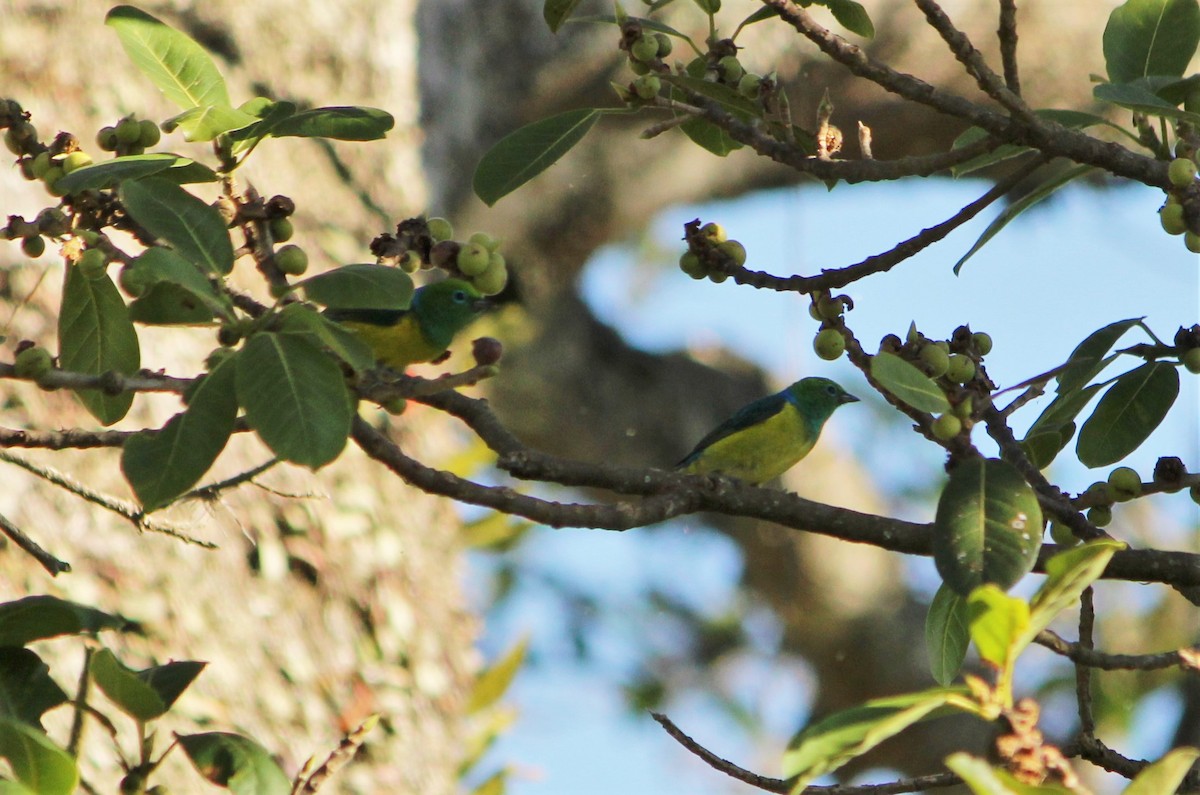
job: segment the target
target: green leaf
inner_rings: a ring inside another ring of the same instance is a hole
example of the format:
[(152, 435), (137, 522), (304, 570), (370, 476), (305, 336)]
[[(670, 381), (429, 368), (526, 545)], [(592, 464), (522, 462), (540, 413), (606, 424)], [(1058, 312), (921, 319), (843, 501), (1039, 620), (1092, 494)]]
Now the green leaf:
[(233, 265), (233, 248), (226, 225), (218, 211), (173, 183), (158, 176), (152, 176), (144, 179), (127, 181), (120, 186), (120, 198), (125, 209), (139, 224), (156, 237), (170, 244), (180, 255), (210, 273), (229, 274)]
[(123, 665), (109, 649), (102, 649), (92, 657), (90, 671), (93, 679), (103, 692), (120, 710), (141, 723), (146, 723), (162, 716), (205, 667), (206, 663), (191, 661), (172, 662), (140, 671), (135, 671)]
[(141, 296), (130, 304), (129, 310), (132, 321), (146, 325), (200, 325), (209, 323), (213, 318), (213, 312), (202, 303), (195, 300), (195, 295), (175, 284), (164, 282), (152, 286)]
[(1115, 552), (1128, 547), (1125, 543), (1107, 538), (1101, 538), (1089, 541), (1077, 547), (1058, 553), (1047, 561), (1046, 568), (1047, 578), (1032, 599), (1030, 622), (1018, 645), (1018, 652), (1034, 640), (1041, 631), (1047, 628), (1059, 613), (1075, 604), (1084, 590), (1100, 577)]
[(224, 787), (236, 795), (290, 795), (291, 783), (264, 748), (248, 738), (233, 733), (213, 732), (203, 734), (177, 735), (177, 740), (198, 772), (211, 783)]
[(143, 508), (147, 512), (166, 506), (197, 483), (224, 448), (234, 428), (238, 406), (235, 388), (235, 362), (226, 360), (205, 376), (191, 393), (187, 409), (171, 418), (160, 430), (142, 431), (127, 438), (122, 449), (121, 469)]
[[(737, 91), (734, 87), (689, 75), (663, 75), (661, 80), (672, 85), (695, 93), (715, 101), (736, 116), (744, 120), (754, 117), (761, 117), (762, 111), (760, 106)], [(682, 100), (687, 98), (680, 92), (675, 98)]]
[(168, 153), (152, 153), (148, 154), (124, 156), (86, 166), (62, 177), (55, 183), (56, 187), (69, 194), (85, 191), (112, 188), (129, 179), (137, 179), (157, 174), (174, 183), (181, 184), (218, 181), (216, 173), (202, 164), (185, 157)]
[(1125, 790), (1122, 795), (1159, 795), (1163, 793), (1173, 793), (1183, 781), (1193, 764), (1200, 756), (1200, 749), (1189, 747), (1180, 747), (1174, 749), (1152, 764), (1142, 769)]
[[(58, 326), (60, 364), (64, 370), (96, 375), (112, 371), (127, 375), (136, 372), (140, 365), (140, 347), (127, 308), (116, 287), (108, 276), (91, 280), (72, 265), (66, 269), (61, 309)], [(133, 402), (133, 393), (127, 392), (111, 395), (99, 390), (89, 389), (77, 391), (79, 399), (91, 414), (104, 425), (111, 425), (125, 416)]]
[(738, 26), (739, 30), (747, 26), (778, 16), (779, 12), (776, 8), (763, 6), (751, 14), (742, 21)]
[(963, 462), (950, 473), (950, 478), (940, 497), (934, 524), (933, 553), (937, 570), (947, 585), (961, 595), (968, 596), (981, 584), (993, 583), (1006, 590), (1031, 571), (1040, 548), (1043, 529), (1041, 510), (1035, 493), (1012, 465), (998, 459), (977, 459)]
[(1102, 387), (1098, 384), (1093, 384), (1082, 389), (1059, 394), (1035, 421), (1021, 443), (1032, 463), (1040, 469), (1046, 468), (1071, 439), (1075, 430), (1075, 418)]
[(959, 775), (974, 795), (1075, 795), (1076, 791), (1054, 783), (1044, 783), (1040, 785), (1031, 785), (1020, 782), (1011, 774), (1002, 768), (990, 766), (985, 760), (960, 752), (944, 759), (947, 768)]
[(35, 791), (30, 789), (17, 782), (0, 779), (0, 795), (40, 795)]
[(216, 291), (211, 282), (197, 267), (171, 249), (154, 245), (141, 254), (127, 266), (139, 270), (142, 283), (149, 285), (148, 289), (129, 306), (132, 321), (149, 324), (201, 324), (212, 320), (215, 314), (229, 319), (233, 317), (231, 301)]
[(126, 53), (137, 68), (162, 90), (168, 99), (184, 109), (200, 105), (229, 105), (229, 97), (224, 80), (206, 51), (190, 37), (166, 25), (154, 17), (132, 6), (117, 6), (107, 13), (106, 22), (117, 34)]
[(278, 457), (316, 470), (336, 458), (345, 446), (355, 409), (340, 368), (334, 359), (302, 336), (291, 334), (261, 333), (252, 336), (236, 358), (238, 401), (245, 410), (248, 423)]
[(804, 729), (790, 744), (783, 761), (784, 778), (796, 777), (791, 792), (798, 793), (812, 781), (835, 770), (910, 726), (925, 719), (940, 716), (941, 708), (963, 691), (953, 688), (938, 688), (921, 692), (873, 700), (857, 707), (833, 714)]
[(1128, 0), (1111, 13), (1103, 35), (1103, 50), (1110, 82), (1121, 83), (1152, 75), (1182, 76), (1200, 43), (1200, 7), (1195, 0)]
[[(698, 49), (692, 39), (682, 32), (670, 26), (655, 19), (625, 15), (627, 20), (636, 21), (643, 29), (661, 33), (678, 38), (688, 43), (694, 51)], [(615, 25), (620, 26), (623, 22), (614, 15), (599, 15), (586, 15), (572, 18), (566, 21), (573, 23), (589, 23)]]
[(703, 119), (692, 119), (679, 125), (679, 129), (694, 143), (713, 154), (723, 158), (734, 151), (743, 148), (743, 144), (735, 140), (723, 129)]
[(1143, 318), (1132, 318), (1115, 322), (1093, 332), (1074, 349), (1057, 378), (1058, 382), (1057, 393), (1061, 396), (1081, 388), (1103, 369), (1112, 359), (1105, 358), (1120, 337), (1132, 327), (1139, 324)]
[(696, 6), (702, 11), (707, 14), (712, 15), (719, 11), (721, 5), (720, 0), (693, 0)]
[(357, 372), (362, 372), (375, 366), (375, 357), (369, 345), (364, 342), (355, 334), (336, 322), (328, 319), (310, 308), (298, 303), (293, 303), (282, 310), (279, 315), (278, 332), (288, 334), (299, 334), (308, 336), (314, 344), (328, 348)]
[(412, 278), (399, 268), (372, 264), (352, 264), (337, 268), (301, 281), (297, 284), (304, 292), (307, 299), (323, 306), (339, 309), (406, 309), (410, 306), (414, 288)]
[(556, 33), (561, 26), (571, 15), (579, 4), (580, 0), (545, 0), (543, 7), (543, 18), (552, 33)]
[(993, 584), (986, 584), (975, 589), (967, 599), (970, 637), (974, 642), (982, 659), (1001, 669), (1010, 670), (1019, 652), (1018, 641), (1030, 626), (1030, 605), (1021, 599), (1009, 596)]
[(939, 414), (950, 410), (950, 405), (941, 388), (931, 379), (915, 366), (894, 354), (882, 352), (872, 357), (870, 368), (871, 377), (883, 386), (898, 399), (917, 410)]
[(18, 781), (40, 795), (73, 795), (79, 782), (79, 773), (74, 759), (65, 751), (54, 744), (38, 729), (10, 719), (0, 718), (0, 757), (7, 759), (13, 773)]
[(868, 39), (873, 38), (875, 34), (874, 26), (865, 8), (859, 3), (852, 0), (817, 0), (823, 5), (828, 7), (839, 24), (851, 32)]
[(68, 701), (67, 695), (49, 675), (49, 668), (34, 651), (20, 647), (4, 646), (0, 648), (0, 718), (15, 720), (41, 729), (40, 719), (45, 712)]
[(1200, 123), (1200, 114), (1182, 110), (1173, 103), (1160, 97), (1149, 88), (1143, 79), (1130, 83), (1103, 83), (1093, 87), (1093, 96), (1098, 100), (1111, 103), (1135, 112), (1185, 121), (1195, 124)]
[(490, 667), (481, 672), (474, 682), (467, 704), (467, 713), (471, 714), (479, 712), (495, 704), (504, 695), (523, 663), (528, 649), (528, 637), (520, 641)]
[(316, 137), (350, 141), (366, 141), (382, 139), (396, 124), (392, 115), (380, 109), (356, 106), (315, 108), (286, 116), (271, 126), (269, 132), (272, 137)]
[(229, 137), (234, 143), (234, 151), (236, 155), (249, 151), (263, 139), (271, 135), (273, 128), (284, 121), (295, 116), (297, 109), (295, 103), (281, 100), (273, 101), (260, 97), (243, 104), (240, 109), (256, 117), (259, 121), (241, 129), (230, 131)]
[(1076, 451), (1080, 461), (1087, 467), (1105, 466), (1117, 462), (1135, 450), (1160, 425), (1179, 394), (1179, 374), (1175, 367), (1166, 362), (1149, 362), (1119, 377), (1100, 400), (1092, 414), (1080, 430)]
[(489, 206), (513, 191), (556, 162), (584, 137), (600, 116), (600, 110), (584, 108), (565, 112), (520, 128), (497, 142), (482, 158), (474, 174), (473, 187), (477, 196)]
[(34, 641), (47, 639), (63, 635), (92, 634), (104, 629), (122, 629), (128, 624), (124, 619), (87, 606), (47, 595), (33, 595), (21, 599), (0, 604), (0, 646), (23, 646)]
[(1095, 167), (1087, 165), (1076, 165), (1053, 174), (1039, 185), (1008, 205), (989, 225), (968, 251), (954, 266), (953, 271), (957, 275), (965, 263), (969, 259), (1008, 224), (1023, 212), (1054, 193), (1069, 183), (1094, 171)]
[(209, 142), (223, 134), (250, 126), (259, 122), (257, 117), (228, 105), (214, 104), (191, 108), (163, 122), (164, 129), (171, 130), (178, 129), (182, 131), (186, 140), (194, 142)]
[(930, 604), (925, 625), (926, 647), (932, 675), (939, 685), (947, 686), (957, 674), (966, 655), (970, 639), (966, 600), (942, 583)]
[[(1117, 130), (1123, 129), (1098, 115), (1079, 111), (1060, 109), (1041, 109), (1033, 112), (1041, 119), (1059, 124), (1068, 129), (1083, 129), (1098, 124), (1105, 124)], [(1031, 150), (1030, 147), (1008, 144), (1003, 144), (992, 150), (952, 169), (951, 173), (956, 178), (1009, 159)], [(952, 146), (953, 151), (976, 144), (988, 137), (988, 133), (979, 127), (971, 127), (958, 136)]]

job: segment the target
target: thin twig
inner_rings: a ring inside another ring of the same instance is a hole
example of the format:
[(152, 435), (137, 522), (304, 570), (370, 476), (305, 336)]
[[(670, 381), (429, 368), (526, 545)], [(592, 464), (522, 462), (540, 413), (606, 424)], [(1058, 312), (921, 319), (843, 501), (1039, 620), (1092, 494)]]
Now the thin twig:
[[(1092, 668), (1077, 663), (1075, 667), (1076, 693), (1081, 735), (1087, 739), (1095, 736), (1095, 724), (1092, 706), (1092, 695), (1091, 686)], [(1093, 596), (1093, 589), (1090, 585), (1080, 594), (1079, 641), (1080, 647), (1094, 651), (1094, 624), (1095, 620)]]
[(0, 514), (0, 533), (8, 537), (20, 548), (36, 560), (53, 576), (71, 571), (71, 567), (68, 563), (53, 556), (27, 535), (17, 526), (4, 516)]
[(194, 499), (209, 501), (215, 499), (224, 491), (252, 481), (256, 477), (280, 463), (280, 459), (272, 458), (257, 466), (226, 479), (193, 489), (180, 497), (180, 501)]
[(1200, 650), (1196, 649), (1183, 650), (1137, 655), (1124, 655), (1099, 652), (1082, 644), (1068, 641), (1050, 630), (1043, 630), (1035, 639), (1036, 643), (1069, 659), (1076, 664), (1102, 670), (1157, 670), (1187, 664), (1186, 656)]
[(1020, 96), (1021, 92), (1018, 64), (1016, 55), (1018, 39), (1016, 20), (1017, 7), (1016, 0), (1000, 0), (1000, 11), (998, 37), (1003, 67), (1005, 83), (1009, 90), (1015, 95)]

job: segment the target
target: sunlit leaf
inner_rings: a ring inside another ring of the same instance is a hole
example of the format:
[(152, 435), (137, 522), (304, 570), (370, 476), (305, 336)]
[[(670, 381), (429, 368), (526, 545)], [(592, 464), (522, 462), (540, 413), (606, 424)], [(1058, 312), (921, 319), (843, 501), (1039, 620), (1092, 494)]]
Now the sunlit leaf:
[(177, 736), (178, 742), (198, 772), (210, 782), (227, 789), (236, 795), (290, 795), (291, 783), (266, 750), (254, 741), (237, 734), (218, 732)]
[(0, 717), (0, 757), (7, 759), (12, 772), (20, 783), (40, 795), (73, 795), (79, 782), (79, 773), (74, 759), (65, 751), (54, 744), (41, 730), (20, 722)]
[(528, 647), (528, 638), (519, 642), (492, 665), (486, 669), (476, 678), (467, 703), (467, 713), (475, 713), (487, 708), (499, 701), (515, 677), (524, 661)]
[(61, 177), (55, 184), (56, 188), (67, 194), (87, 190), (113, 188), (128, 179), (136, 179), (158, 174), (169, 181), (179, 184), (213, 182), (218, 179), (216, 173), (204, 165), (185, 157), (168, 153), (151, 153), (124, 156), (86, 166)]
[(1047, 578), (1031, 600), (1031, 614), (1028, 628), (1020, 643), (1019, 649), (1032, 642), (1039, 632), (1047, 628), (1056, 616), (1076, 603), (1084, 590), (1100, 577), (1115, 552), (1127, 547), (1125, 543), (1111, 539), (1101, 538), (1089, 541), (1082, 545), (1056, 554), (1046, 564)]
[[(127, 375), (136, 372), (140, 365), (140, 347), (127, 307), (116, 287), (107, 275), (92, 279), (82, 273), (78, 267), (67, 267), (58, 326), (60, 364), (63, 369), (98, 376), (111, 371)], [(125, 416), (133, 402), (133, 393), (127, 392), (112, 395), (97, 388), (77, 391), (79, 399), (91, 414), (104, 425), (111, 425)]]
[(274, 137), (317, 137), (351, 141), (366, 141), (382, 139), (394, 126), (394, 117), (385, 111), (371, 107), (347, 106), (343, 107), (323, 107), (302, 111), (285, 117), (270, 127), (270, 135)]
[(183, 108), (212, 105), (229, 106), (229, 98), (225, 82), (207, 52), (194, 40), (150, 15), (132, 6), (117, 6), (108, 12), (105, 23), (115, 31), (131, 61), (162, 90), (168, 99)]
[(1179, 747), (1169, 752), (1160, 759), (1142, 769), (1121, 795), (1158, 795), (1175, 792), (1186, 776), (1194, 763), (1200, 756), (1200, 749), (1192, 747)]
[(1010, 669), (1018, 653), (1018, 642), (1030, 625), (1030, 605), (1021, 598), (1009, 596), (993, 584), (987, 584), (975, 589), (967, 599), (968, 616), (970, 637), (976, 646), (982, 659), (1002, 669)]

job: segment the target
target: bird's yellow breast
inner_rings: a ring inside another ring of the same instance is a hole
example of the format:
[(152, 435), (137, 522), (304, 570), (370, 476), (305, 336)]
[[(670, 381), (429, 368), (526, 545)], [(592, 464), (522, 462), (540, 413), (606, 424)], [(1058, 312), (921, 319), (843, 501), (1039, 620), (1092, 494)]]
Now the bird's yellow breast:
[(684, 471), (696, 474), (721, 473), (737, 477), (752, 483), (763, 483), (778, 476), (793, 466), (811, 450), (816, 441), (816, 435), (811, 433), (798, 409), (788, 402), (781, 411), (762, 422), (736, 432), (711, 444)]
[(382, 325), (344, 320), (342, 324), (370, 346), (378, 363), (402, 372), (408, 365), (432, 360), (443, 354), (447, 348), (431, 343), (422, 332), (414, 313), (406, 313), (393, 325)]

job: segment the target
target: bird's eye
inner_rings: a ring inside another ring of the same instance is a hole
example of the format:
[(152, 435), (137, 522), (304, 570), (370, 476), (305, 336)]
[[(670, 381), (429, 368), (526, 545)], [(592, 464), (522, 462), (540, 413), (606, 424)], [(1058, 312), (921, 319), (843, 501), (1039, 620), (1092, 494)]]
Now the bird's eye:
[(832, 385), (828, 385), (826, 388), (826, 392), (831, 395), (836, 395), (837, 391), (836, 387)]
[(459, 303), (463, 303), (467, 300), (467, 296), (465, 292), (460, 290), (454, 292), (452, 297), (454, 301)]

